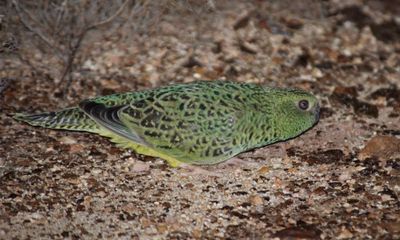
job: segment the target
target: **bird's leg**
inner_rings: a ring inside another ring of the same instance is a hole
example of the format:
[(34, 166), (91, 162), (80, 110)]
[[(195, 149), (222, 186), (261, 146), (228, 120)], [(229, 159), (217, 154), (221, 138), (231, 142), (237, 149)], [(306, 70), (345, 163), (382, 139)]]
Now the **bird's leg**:
[(170, 166), (174, 168), (182, 168), (189, 171), (184, 175), (202, 175), (211, 176), (220, 177), (221, 175), (215, 172), (209, 171), (199, 166), (197, 166), (185, 163), (178, 160), (174, 158), (168, 156), (164, 156), (163, 159), (167, 161)]

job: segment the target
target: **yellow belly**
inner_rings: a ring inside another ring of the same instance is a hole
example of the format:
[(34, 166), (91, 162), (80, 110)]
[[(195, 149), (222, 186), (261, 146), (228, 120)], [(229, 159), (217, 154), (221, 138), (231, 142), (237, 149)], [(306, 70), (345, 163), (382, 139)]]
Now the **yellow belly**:
[(137, 153), (145, 155), (154, 157), (158, 157), (165, 160), (169, 163), (170, 166), (175, 167), (180, 167), (178, 166), (182, 164), (182, 162), (173, 157), (167, 155), (163, 153), (161, 153), (147, 146), (142, 145), (134, 142), (125, 138), (115, 134), (106, 129), (102, 128), (99, 132), (96, 132), (100, 135), (105, 136), (110, 138), (112, 142), (116, 143), (118, 147), (129, 148), (135, 150)]

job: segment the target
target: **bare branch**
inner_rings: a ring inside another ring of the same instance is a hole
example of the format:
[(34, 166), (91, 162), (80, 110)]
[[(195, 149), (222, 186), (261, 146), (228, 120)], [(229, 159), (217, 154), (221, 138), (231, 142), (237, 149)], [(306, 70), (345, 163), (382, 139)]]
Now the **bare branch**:
[[(60, 82), (61, 85), (67, 75), (72, 71), (73, 63), (77, 52), (84, 38), (87, 33), (87, 31), (85, 31), (80, 34), (78, 39), (76, 43), (72, 46), (71, 47), (71, 51), (68, 57), (67, 63), (64, 69)], [(69, 79), (64, 90), (64, 94), (66, 92), (69, 87), (71, 83), (71, 79), (70, 81)]]
[(31, 14), (30, 13), (30, 12), (25, 9), (20, 7), (20, 6), (16, 0), (13, 0), (12, 2), (15, 8), (21, 22), (27, 29), (39, 37), (48, 45), (52, 48), (56, 50), (59, 57), (64, 60), (63, 53), (62, 55), (62, 50), (57, 46), (49, 39), (45, 36), (38, 30), (33, 27), (27, 22), (25, 20), (21, 13), (24, 12), (33, 19)]
[(61, 20), (62, 19), (64, 15), (66, 10), (65, 10), (67, 2), (66, 1), (68, 0), (64, 0), (62, 4), (61, 5), (60, 13), (59, 13), (55, 22), (55, 27), (56, 29), (60, 26)]
[(121, 14), (130, 0), (126, 0), (116, 12), (115, 14), (104, 20), (93, 24), (88, 27), (88, 30), (93, 29), (105, 24), (109, 23), (114, 20), (114, 18)]
[(126, 0), (116, 12), (115, 14), (104, 20), (93, 24), (84, 29), (79, 35), (77, 40), (76, 43), (71, 46), (70, 47), (71, 51), (68, 57), (67, 63), (64, 69), (60, 82), (61, 83), (64, 81), (67, 76), (69, 76), (65, 87), (63, 91), (63, 96), (66, 96), (66, 93), (69, 88), (71, 84), (72, 79), (70, 75), (69, 75), (72, 70), (73, 66), (74, 60), (83, 40), (89, 31), (96, 28), (109, 23), (114, 20), (117, 16), (121, 14), (130, 0)]

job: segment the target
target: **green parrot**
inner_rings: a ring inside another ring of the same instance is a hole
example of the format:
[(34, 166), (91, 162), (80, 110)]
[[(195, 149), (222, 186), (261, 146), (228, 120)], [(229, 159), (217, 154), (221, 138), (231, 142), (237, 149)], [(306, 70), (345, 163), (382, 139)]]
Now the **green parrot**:
[(68, 108), (60, 111), (35, 114), (15, 114), (14, 118), (33, 125), (47, 128), (89, 132), (108, 137), (119, 146), (134, 149), (137, 153), (164, 159), (173, 167), (177, 167), (183, 163), (197, 165), (216, 164), (227, 160), (242, 152), (259, 147), (293, 138), (299, 135), (312, 127), (319, 121), (319, 103), (315, 96), (302, 90), (271, 88), (252, 84), (221, 81), (204, 81), (185, 84), (179, 84), (148, 90), (136, 92), (120, 93), (82, 101), (78, 107)]

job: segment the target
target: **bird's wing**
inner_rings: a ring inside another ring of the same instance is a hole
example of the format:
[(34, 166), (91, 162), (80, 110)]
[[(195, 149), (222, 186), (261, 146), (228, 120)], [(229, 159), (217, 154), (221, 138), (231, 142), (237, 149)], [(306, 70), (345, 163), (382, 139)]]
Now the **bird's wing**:
[(195, 94), (189, 95), (184, 92), (166, 92), (166, 93), (132, 102), (128, 107), (121, 108), (118, 112), (118, 121), (124, 128), (126, 133), (128, 131), (135, 133), (137, 138), (142, 140), (155, 150), (183, 162), (202, 164), (213, 164), (230, 158), (238, 153), (239, 149), (235, 148), (234, 143), (234, 126), (240, 116), (241, 109), (232, 109), (228, 107), (218, 106), (220, 99), (209, 99), (201, 94)]
[(130, 140), (143, 145), (146, 145), (142, 138), (133, 131), (125, 126), (123, 122), (122, 123), (119, 116), (119, 112), (125, 108), (126, 108), (130, 105), (124, 105), (107, 107), (104, 103), (99, 103), (89, 100), (85, 100), (80, 103), (79, 107), (96, 122), (101, 126), (106, 129), (112, 133), (116, 134)]

